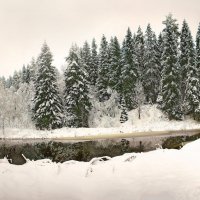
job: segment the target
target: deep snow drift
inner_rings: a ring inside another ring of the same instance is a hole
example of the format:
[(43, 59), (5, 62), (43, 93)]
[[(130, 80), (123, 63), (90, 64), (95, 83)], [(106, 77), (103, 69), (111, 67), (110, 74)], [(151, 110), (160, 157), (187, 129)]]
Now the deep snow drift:
[(21, 166), (17, 166), (9, 164), (6, 159), (0, 160), (0, 200), (63, 200), (134, 200), (200, 200), (200, 158), (199, 154), (200, 150), (200, 139), (187, 145), (180, 150), (165, 150), (161, 149), (146, 153), (132, 153), (113, 158), (107, 161), (99, 161), (96, 158), (89, 162), (82, 162), (70, 161), (60, 164), (53, 163), (49, 160), (30, 161), (26, 164)]
[[(136, 109), (129, 112), (129, 119), (125, 124), (120, 124), (119, 120), (120, 116), (119, 111), (110, 103), (108, 107), (103, 104), (95, 107), (99, 111), (95, 111), (91, 116), (90, 121), (90, 128), (65, 128), (49, 131), (38, 131), (34, 129), (5, 129), (5, 135), (1, 129), (0, 132), (0, 137), (11, 138), (52, 138), (67, 137), (86, 136), (97, 135), (127, 133), (139, 132), (162, 131), (170, 130), (172, 131), (177, 130), (200, 129), (200, 123), (189, 118), (182, 121), (169, 121), (163, 113), (158, 109), (156, 105), (151, 106), (147, 105), (142, 107), (141, 118), (142, 119), (138, 119), (138, 110)], [(109, 116), (110, 109), (115, 108), (113, 111), (113, 116)]]

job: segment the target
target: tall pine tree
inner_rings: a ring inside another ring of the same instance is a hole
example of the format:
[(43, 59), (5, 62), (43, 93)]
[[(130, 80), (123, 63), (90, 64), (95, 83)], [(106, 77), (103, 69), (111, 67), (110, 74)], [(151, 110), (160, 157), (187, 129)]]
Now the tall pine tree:
[(161, 87), (162, 71), (162, 55), (164, 51), (164, 45), (162, 33), (160, 33), (158, 37), (156, 49), (157, 60), (157, 64), (159, 67), (159, 72), (160, 76), (159, 81), (159, 91), (158, 96), (156, 101), (159, 105), (161, 103), (162, 99), (161, 91)]
[(161, 62), (162, 54), (164, 50), (163, 37), (161, 32), (158, 37), (157, 44), (156, 52), (157, 56), (157, 64), (159, 67), (160, 74), (161, 76), (162, 68)]
[(78, 62), (81, 62), (82, 68), (83, 66), (85, 71), (88, 75), (87, 74), (88, 79), (88, 84), (90, 84), (91, 86), (92, 82), (92, 78), (91, 80), (93, 70), (92, 69), (92, 63), (91, 52), (90, 47), (87, 41), (86, 41), (83, 46), (83, 47), (80, 51), (80, 56), (81, 60)]
[[(195, 67), (197, 71), (198, 81), (200, 81), (200, 22), (198, 28), (198, 29), (196, 37), (196, 51), (195, 66), (197, 67)], [(195, 119), (199, 121), (200, 121), (200, 94), (199, 96), (199, 104), (197, 108), (195, 109), (194, 114), (194, 119)], [(199, 87), (198, 90), (199, 92)]]
[(103, 101), (101, 102), (108, 100), (110, 98), (110, 94), (108, 93), (109, 79), (109, 52), (108, 43), (105, 36), (103, 35), (100, 46), (99, 59), (99, 65), (98, 74), (97, 85), (99, 96), (99, 101)]
[(195, 58), (196, 68), (197, 68), (199, 77), (198, 77), (200, 81), (200, 24), (199, 22), (198, 30), (196, 36), (196, 60)]
[(144, 91), (146, 98), (146, 102), (149, 103), (156, 103), (157, 98), (159, 91), (160, 71), (159, 66), (157, 62), (157, 53), (156, 49), (157, 47), (157, 43), (155, 34), (152, 30), (150, 24), (148, 24), (147, 29), (145, 35), (145, 43), (144, 62), (143, 81)]
[(138, 71), (140, 80), (142, 83), (142, 85), (144, 81), (145, 81), (143, 76), (144, 68), (144, 49), (145, 51), (144, 44), (144, 37), (141, 27), (139, 27), (137, 31), (137, 34), (135, 35), (134, 44), (134, 52), (133, 52), (135, 55), (137, 60), (138, 66)]
[(183, 102), (187, 97), (186, 96), (187, 82), (188, 74), (189, 67), (192, 65), (194, 66), (195, 53), (194, 46), (190, 30), (189, 29), (187, 22), (184, 19), (183, 23), (180, 38), (180, 56), (179, 61), (180, 59), (181, 75), (181, 86), (182, 98)]
[(124, 98), (127, 110), (130, 110), (136, 107), (135, 98), (135, 87), (138, 77), (138, 68), (136, 60), (133, 51), (134, 53), (133, 40), (131, 31), (128, 27), (127, 33), (123, 42), (122, 49), (122, 62), (121, 81), (122, 84), (121, 91), (122, 89), (121, 94), (123, 94), (123, 98)]
[(68, 58), (67, 56), (68, 66), (65, 72), (65, 86), (64, 99), (66, 115), (66, 125), (69, 127), (88, 127), (88, 121), (89, 113), (91, 106), (89, 99), (88, 93), (87, 74), (85, 71), (85, 69), (81, 64), (80, 58), (79, 51), (77, 46), (72, 46)]
[(52, 55), (49, 48), (45, 42), (42, 47), (41, 52), (38, 58), (37, 65), (38, 63), (38, 71), (36, 80), (35, 85), (35, 94), (34, 98), (33, 117), (36, 127), (40, 129), (52, 129), (59, 128), (63, 126), (63, 108), (61, 99), (58, 93), (58, 89), (56, 81), (56, 78), (55, 67), (52, 66), (52, 59), (53, 61)]
[(181, 34), (181, 43), (180, 48), (181, 52), (180, 57), (181, 70), (182, 74), (182, 82), (181, 86), (183, 91), (182, 92), (184, 103), (184, 110), (186, 114), (193, 114), (194, 116), (195, 111), (199, 105), (199, 86), (198, 71), (195, 64), (195, 52), (194, 45), (191, 33), (187, 23), (184, 19)]
[(183, 119), (182, 118), (181, 93), (180, 88), (180, 68), (178, 60), (178, 26), (175, 19), (174, 20), (171, 14), (169, 14), (163, 24), (165, 25), (165, 29), (163, 31), (164, 53), (163, 51), (162, 58), (162, 68), (163, 66), (162, 75), (162, 84), (161, 82), (162, 88), (162, 92), (161, 90), (162, 96), (162, 109), (168, 116), (170, 120), (174, 119), (179, 120)]
[(97, 47), (95, 39), (92, 40), (91, 53), (91, 77), (90, 75), (91, 79), (91, 84), (94, 85), (96, 84), (98, 76), (98, 72), (99, 60), (98, 56)]
[(110, 86), (112, 90), (116, 90), (119, 94), (120, 90), (120, 85), (121, 65), (121, 52), (120, 45), (118, 41), (117, 37), (115, 37), (111, 40), (110, 45), (110, 58), (109, 75), (110, 75), (109, 82), (109, 86)]

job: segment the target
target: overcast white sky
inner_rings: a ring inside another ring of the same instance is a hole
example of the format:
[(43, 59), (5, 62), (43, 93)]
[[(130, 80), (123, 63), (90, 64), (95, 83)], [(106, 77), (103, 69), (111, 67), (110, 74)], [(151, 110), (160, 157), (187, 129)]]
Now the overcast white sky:
[(121, 40), (124, 36), (128, 26), (135, 32), (140, 24), (144, 31), (148, 22), (150, 22), (153, 28), (157, 33), (161, 31), (163, 27), (162, 22), (170, 11), (181, 25), (184, 18), (186, 19), (194, 35), (196, 34), (197, 28), (200, 21), (200, 0), (113, 0), (0, 0), (0, 76), (6, 76), (13, 74), (14, 70), (21, 69), (22, 65), (29, 63), (32, 57), (36, 57), (40, 52), (42, 43), (46, 40), (54, 56), (54, 64), (59, 68), (61, 67), (72, 43), (76, 42), (79, 46), (86, 40), (91, 41), (94, 36), (99, 41), (103, 33), (108, 37), (115, 35)]

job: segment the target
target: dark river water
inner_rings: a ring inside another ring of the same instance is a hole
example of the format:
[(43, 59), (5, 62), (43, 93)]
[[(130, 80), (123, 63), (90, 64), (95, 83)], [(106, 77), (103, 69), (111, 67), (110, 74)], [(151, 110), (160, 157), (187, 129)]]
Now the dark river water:
[(190, 136), (171, 136), (169, 137), (165, 136), (143, 137), (120, 139), (104, 139), (92, 141), (53, 141), (45, 139), (35, 140), (0, 140), (0, 159), (6, 157), (10, 163), (14, 164), (19, 165), (26, 163), (26, 158), (30, 160), (35, 160), (44, 159), (48, 158), (55, 162), (64, 162), (69, 160), (86, 161), (90, 161), (92, 158), (97, 157), (108, 156), (112, 157), (121, 155), (125, 153), (134, 152), (144, 152), (156, 149), (157, 148), (181, 148), (184, 143), (200, 138), (200, 134)]

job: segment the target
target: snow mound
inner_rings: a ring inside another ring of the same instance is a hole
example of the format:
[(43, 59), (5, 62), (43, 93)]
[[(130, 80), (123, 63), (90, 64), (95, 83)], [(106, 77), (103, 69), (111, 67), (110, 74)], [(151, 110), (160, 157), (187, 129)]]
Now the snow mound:
[(141, 107), (141, 117), (139, 120), (138, 113), (138, 109), (135, 109), (129, 112), (128, 113), (129, 120), (123, 125), (127, 126), (136, 125), (140, 125), (145, 123), (149, 124), (158, 122), (163, 121), (165, 122), (169, 120), (167, 118), (157, 107), (157, 105), (151, 105), (153, 106), (147, 105), (145, 105)]
[(43, 199), (53, 200), (57, 199), (62, 200), (71, 199), (81, 200), (85, 199), (92, 200), (131, 200), (135, 199), (150, 200), (200, 200), (200, 159), (199, 155), (200, 149), (200, 140), (187, 144), (182, 150), (167, 150), (161, 149), (146, 153), (128, 153), (114, 158), (104, 157), (110, 161), (102, 162), (102, 157), (93, 159), (89, 162), (84, 162), (70, 161), (63, 163), (54, 163), (48, 159), (36, 161), (31, 161), (21, 166), (13, 166), (4, 160), (0, 160), (0, 200), (26, 200), (28, 195), (28, 200), (45, 200)]
[(196, 141), (191, 142), (186, 145), (182, 148), (182, 151), (189, 151), (196, 152), (200, 152), (200, 140), (196, 140)]

